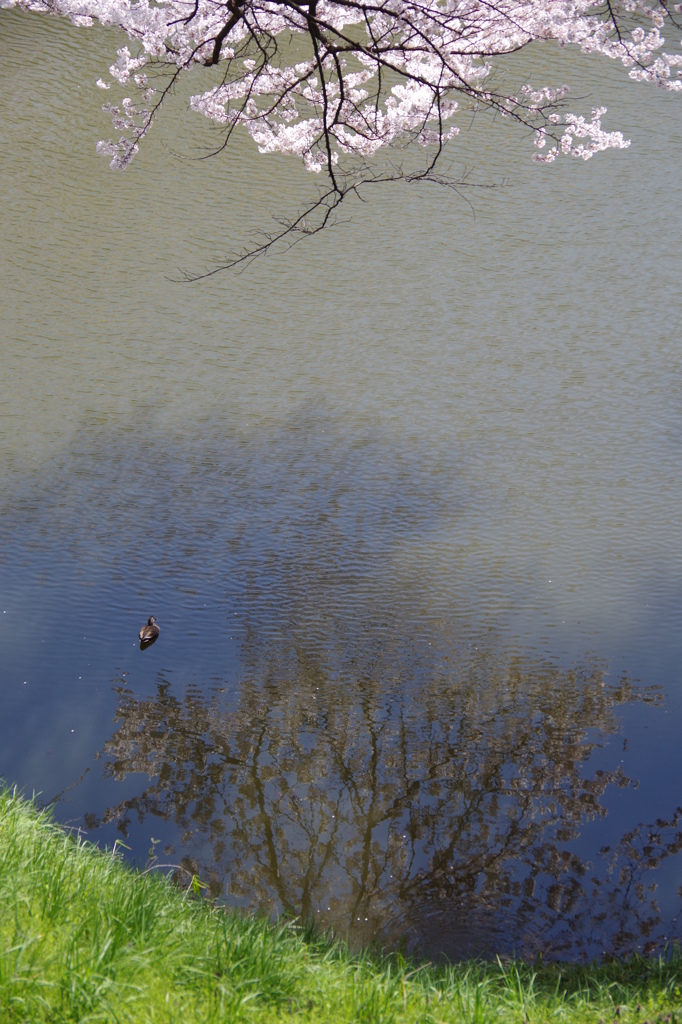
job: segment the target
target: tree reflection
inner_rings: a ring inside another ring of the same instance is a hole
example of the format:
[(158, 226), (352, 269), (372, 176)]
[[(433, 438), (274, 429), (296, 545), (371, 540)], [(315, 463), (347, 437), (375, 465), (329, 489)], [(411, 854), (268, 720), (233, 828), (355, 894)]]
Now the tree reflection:
[(605, 854), (603, 878), (571, 848), (586, 820), (606, 814), (603, 798), (607, 788), (631, 785), (621, 768), (589, 770), (590, 756), (618, 730), (616, 707), (632, 700), (657, 701), (657, 695), (623, 681), (608, 685), (600, 665), (571, 672), (514, 662), (503, 669), (482, 654), (454, 679), (442, 673), (410, 692), (400, 681), (399, 660), (353, 683), (337, 684), (299, 650), (296, 670), (278, 678), (272, 666), (259, 660), (233, 700), (218, 689), (177, 694), (161, 674), (154, 697), (144, 699), (118, 684), (117, 730), (104, 747), (105, 775), (118, 779), (142, 772), (150, 781), (140, 794), (86, 821), (90, 829), (113, 820), (125, 836), (133, 817), (159, 816), (175, 824), (186, 852), (183, 865), (209, 881), (214, 894), (252, 906), (310, 916), (359, 942), (376, 937), (384, 943), (452, 956), (507, 951), (566, 954), (628, 951), (655, 934), (662, 918), (643, 875), (682, 847), (679, 811), (668, 821), (630, 833)]

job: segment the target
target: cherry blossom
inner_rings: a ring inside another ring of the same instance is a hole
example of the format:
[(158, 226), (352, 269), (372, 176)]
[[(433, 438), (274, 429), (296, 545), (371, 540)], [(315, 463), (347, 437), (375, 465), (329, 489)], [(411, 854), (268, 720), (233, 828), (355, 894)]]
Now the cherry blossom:
[[(438, 180), (437, 164), (446, 143), (458, 134), (457, 114), (487, 108), (528, 128), (535, 139), (535, 160), (548, 164), (562, 155), (588, 159), (603, 149), (629, 146), (622, 133), (602, 128), (603, 106), (593, 110), (590, 117), (567, 110), (568, 85), (527, 84), (513, 96), (497, 89), (499, 62), (532, 43), (557, 43), (621, 62), (632, 80), (654, 83), (669, 91), (682, 91), (678, 10), (655, 0), (489, 0), (0, 0), (0, 6), (67, 17), (77, 26), (116, 26), (129, 38), (97, 85), (116, 97), (105, 104), (118, 137), (100, 141), (98, 151), (109, 156), (113, 168), (127, 167), (180, 76), (203, 74), (206, 87), (191, 98), (190, 108), (224, 128), (223, 146), (237, 127), (247, 129), (261, 153), (288, 153), (300, 157), (308, 171), (325, 173), (329, 186), (315, 203), (323, 219), (311, 228), (305, 214), (287, 230), (318, 231), (342, 198), (369, 180), (385, 180), (391, 173), (367, 174), (368, 161), (381, 149), (415, 143), (431, 150), (420, 176)], [(673, 44), (667, 47), (664, 32), (673, 33)]]

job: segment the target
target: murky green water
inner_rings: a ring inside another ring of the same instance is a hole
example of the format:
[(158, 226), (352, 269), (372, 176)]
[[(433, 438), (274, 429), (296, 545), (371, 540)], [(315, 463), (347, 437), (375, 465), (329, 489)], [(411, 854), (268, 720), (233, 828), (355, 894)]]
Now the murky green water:
[[(680, 625), (682, 394), (678, 252), (681, 214), (682, 105), (678, 99), (630, 83), (617, 68), (584, 61), (591, 93), (634, 141), (630, 150), (548, 169), (532, 165), (530, 141), (479, 121), (453, 147), (453, 160), (481, 182), (509, 182), (504, 188), (453, 193), (407, 187), (379, 191), (332, 232), (243, 272), (180, 285), (178, 269), (201, 270), (315, 185), (293, 160), (258, 156), (248, 139), (214, 161), (195, 161), (211, 130), (171, 110), (129, 172), (113, 174), (93, 150), (110, 130), (94, 82), (111, 60), (116, 36), (4, 11), (0, 16), (0, 475), (1, 775), (56, 804), (56, 815), (104, 845), (122, 839), (139, 865), (153, 848), (160, 861), (198, 871), (228, 904), (307, 914), (349, 935), (451, 956), (510, 951), (565, 956), (659, 948), (679, 931), (682, 838), (679, 729), (682, 640)], [(135, 637), (150, 613), (162, 624), (159, 642), (141, 653)], [(570, 55), (561, 54), (554, 78), (569, 78)]]

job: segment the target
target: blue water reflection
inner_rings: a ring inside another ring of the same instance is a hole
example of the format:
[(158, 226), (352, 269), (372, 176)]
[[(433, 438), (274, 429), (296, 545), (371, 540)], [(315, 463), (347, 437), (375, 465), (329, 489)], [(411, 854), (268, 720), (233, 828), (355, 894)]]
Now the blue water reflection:
[[(669, 781), (673, 770), (676, 653), (671, 643), (650, 655), (640, 638), (592, 653), (547, 656), (532, 602), (521, 634), (518, 603), (488, 605), (484, 577), (468, 576), (462, 586), (404, 572), (399, 554), (414, 541), (460, 524), (464, 536), (478, 513), (453, 454), (434, 463), (380, 436), (344, 437), (329, 419), (310, 412), (284, 430), (238, 437), (217, 423), (179, 445), (144, 424), (120, 437), (90, 427), (52, 473), (18, 480), (3, 513), (2, 622), (5, 708), (1, 771), (7, 778), (30, 781), (61, 819), (85, 828), (100, 843), (124, 840), (134, 863), (145, 864), (149, 853), (208, 879), (214, 894), (231, 904), (308, 915), (358, 941), (376, 940), (431, 955), (512, 952), (567, 956), (661, 948), (677, 931), (682, 823)], [(163, 627), (157, 645), (140, 652), (136, 633), (151, 613)]]

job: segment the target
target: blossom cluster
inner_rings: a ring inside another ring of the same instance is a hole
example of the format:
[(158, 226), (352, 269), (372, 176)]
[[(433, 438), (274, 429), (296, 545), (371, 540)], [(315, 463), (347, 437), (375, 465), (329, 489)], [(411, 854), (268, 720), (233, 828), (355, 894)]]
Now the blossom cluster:
[(633, 79), (654, 82), (669, 90), (682, 91), (682, 55), (664, 50), (663, 28), (674, 27), (665, 0), (613, 0), (606, 6), (593, 0), (0, 0), (0, 8), (15, 7), (67, 17), (77, 26), (99, 24), (119, 27), (134, 47), (122, 46), (109, 70), (109, 79), (96, 82), (105, 91), (114, 85), (130, 94), (105, 106), (120, 136), (99, 143), (99, 151), (110, 156), (114, 167), (126, 167), (153, 122), (157, 108), (179, 75), (196, 66), (223, 71), (219, 83), (192, 97), (191, 108), (230, 130), (243, 125), (263, 153), (278, 152), (298, 155), (310, 171), (332, 171), (341, 156), (370, 158), (379, 148), (408, 141), (440, 147), (459, 130), (450, 122), (464, 104), (491, 108), (530, 127), (535, 132), (536, 160), (549, 163), (562, 154), (587, 159), (604, 148), (628, 146), (621, 133), (602, 130), (603, 108), (593, 109), (591, 119), (565, 111), (567, 88), (525, 86), (517, 95), (499, 94), (490, 86), (497, 59), (538, 41), (551, 41), (621, 61)]

